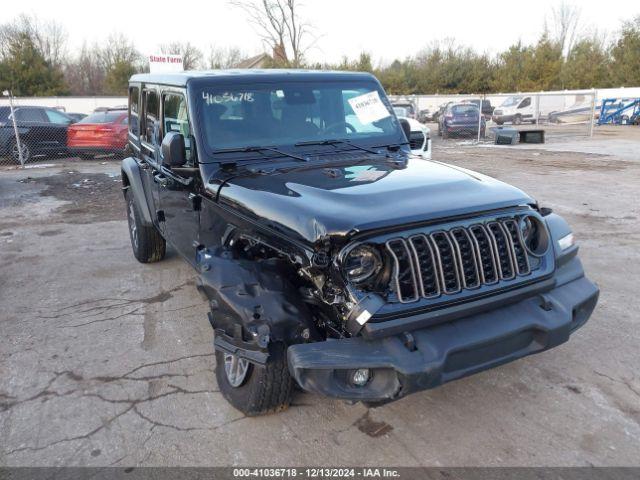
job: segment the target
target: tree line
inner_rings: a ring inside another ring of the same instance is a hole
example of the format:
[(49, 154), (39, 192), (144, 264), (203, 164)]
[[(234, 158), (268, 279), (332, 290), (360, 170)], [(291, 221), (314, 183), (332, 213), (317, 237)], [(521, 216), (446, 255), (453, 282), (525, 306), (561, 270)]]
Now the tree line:
[[(640, 82), (640, 15), (622, 24), (612, 40), (606, 41), (596, 33), (581, 35), (578, 26), (579, 10), (565, 5), (554, 13), (552, 27), (545, 26), (537, 42), (527, 46), (519, 41), (496, 55), (489, 55), (447, 40), (432, 43), (414, 56), (375, 66), (370, 53), (364, 52), (354, 59), (345, 58), (337, 64), (307, 62), (306, 55), (315, 43), (310, 27), (301, 19), (295, 0), (232, 0), (232, 5), (239, 7), (254, 25), (270, 56), (267, 67), (295, 67), (368, 71), (376, 74), (389, 94), (452, 93), (482, 93), (638, 86)], [(128, 79), (132, 74), (149, 70), (146, 58), (137, 49), (133, 41), (122, 34), (112, 34), (101, 45), (84, 43), (78, 52), (69, 53), (66, 32), (61, 25), (53, 21), (42, 21), (35, 17), (23, 15), (0, 26), (0, 90), (10, 89), (17, 96), (74, 95), (122, 95), (126, 93)], [(157, 46), (161, 53), (182, 55), (185, 69), (230, 68), (238, 64), (245, 56), (239, 48), (220, 48), (212, 45), (207, 53), (188, 42), (173, 42)]]

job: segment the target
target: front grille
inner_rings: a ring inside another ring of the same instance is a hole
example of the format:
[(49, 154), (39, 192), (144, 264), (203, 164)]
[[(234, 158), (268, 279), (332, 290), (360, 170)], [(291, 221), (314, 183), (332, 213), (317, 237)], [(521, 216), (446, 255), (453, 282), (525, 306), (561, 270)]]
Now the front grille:
[(413, 150), (422, 149), (424, 142), (425, 138), (423, 133), (421, 132), (411, 132), (409, 140), (409, 142), (411, 150)]
[(479, 222), (466, 226), (457, 226), (446, 230), (442, 229), (389, 240), (385, 244), (393, 261), (393, 287), (399, 301), (403, 303), (413, 302), (421, 298), (432, 298), (459, 293), (464, 290), (474, 290), (486, 285), (495, 285), (502, 281), (511, 280), (529, 275), (531, 271), (528, 257), (517, 221), (513, 218), (501, 218), (484, 222)]
[(502, 110), (494, 110), (493, 114), (496, 115), (502, 115)]

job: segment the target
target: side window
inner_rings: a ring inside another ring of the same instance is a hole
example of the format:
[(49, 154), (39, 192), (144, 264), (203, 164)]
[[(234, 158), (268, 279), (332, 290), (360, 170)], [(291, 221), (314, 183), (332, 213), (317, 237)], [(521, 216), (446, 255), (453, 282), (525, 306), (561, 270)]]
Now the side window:
[(49, 122), (57, 124), (68, 125), (70, 122), (69, 118), (67, 117), (63, 114), (55, 110), (51, 110), (47, 109), (45, 112)]
[(525, 108), (531, 105), (531, 97), (528, 97), (524, 99), (518, 107), (519, 109), (521, 108)]
[(15, 115), (16, 121), (29, 123), (36, 122), (45, 122), (46, 119), (40, 109), (32, 108), (19, 108), (15, 110)]
[(168, 93), (163, 96), (163, 134), (165, 135), (170, 132), (176, 132), (183, 135), (186, 149), (186, 157), (189, 164), (193, 164), (193, 153), (189, 120), (188, 115), (187, 104), (184, 96), (176, 93)]
[(129, 115), (128, 119), (129, 126), (129, 130), (134, 136), (139, 136), (139, 87), (130, 87), (129, 92)]
[(159, 114), (159, 101), (157, 92), (153, 90), (143, 90), (144, 112), (144, 130), (141, 136), (143, 140), (150, 144), (158, 144), (157, 138), (155, 138), (154, 133), (159, 129), (160, 125), (158, 124)]

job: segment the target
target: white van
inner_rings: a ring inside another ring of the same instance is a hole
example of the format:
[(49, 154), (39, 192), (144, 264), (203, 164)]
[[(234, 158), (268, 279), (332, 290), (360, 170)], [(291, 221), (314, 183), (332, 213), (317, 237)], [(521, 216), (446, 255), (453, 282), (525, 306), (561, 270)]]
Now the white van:
[(550, 113), (565, 109), (565, 98), (562, 96), (542, 96), (538, 97), (538, 105), (536, 108), (536, 97), (525, 95), (507, 97), (503, 103), (495, 109), (492, 115), (492, 120), (499, 125), (509, 122), (518, 125), (524, 122), (536, 123), (536, 120), (546, 120)]

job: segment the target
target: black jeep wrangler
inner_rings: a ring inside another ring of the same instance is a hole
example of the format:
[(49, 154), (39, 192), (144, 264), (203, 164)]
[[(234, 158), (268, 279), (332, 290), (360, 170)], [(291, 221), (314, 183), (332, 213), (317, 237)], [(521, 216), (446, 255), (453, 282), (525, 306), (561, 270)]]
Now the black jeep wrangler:
[(134, 255), (141, 263), (162, 260), (167, 242), (198, 271), (198, 289), (210, 306), (209, 320), (215, 333), (216, 375), (221, 392), (234, 406), (250, 416), (275, 411), (288, 405), (294, 381), (304, 390), (344, 399), (379, 404), (560, 345), (590, 317), (598, 298), (598, 288), (585, 277), (571, 230), (564, 220), (516, 188), (471, 171), (411, 156), (407, 140), (408, 124), (398, 121), (379, 82), (368, 73), (276, 71), (224, 71), (134, 75), (129, 84), (129, 140), (133, 155), (122, 162), (122, 178)]

